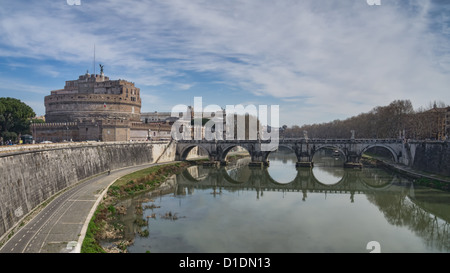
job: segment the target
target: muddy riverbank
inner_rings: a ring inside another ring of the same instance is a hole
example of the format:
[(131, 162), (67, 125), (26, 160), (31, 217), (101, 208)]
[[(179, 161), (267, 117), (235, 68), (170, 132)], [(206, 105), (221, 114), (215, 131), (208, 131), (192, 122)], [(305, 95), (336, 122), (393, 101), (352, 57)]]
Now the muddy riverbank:
[(404, 176), (408, 177), (412, 179), (414, 184), (429, 187), (438, 189), (446, 191), (450, 191), (450, 177), (427, 173), (421, 171), (415, 170), (407, 166), (368, 156), (363, 156), (361, 161), (364, 167), (369, 167), (382, 168), (387, 170), (394, 171)]
[[(142, 219), (142, 209), (140, 205), (134, 207), (135, 211), (129, 211), (123, 203), (145, 193), (150, 193), (146, 196), (157, 196), (166, 193), (171, 190), (172, 185), (170, 177), (179, 173), (188, 167), (199, 163), (193, 160), (188, 162), (180, 162), (151, 167), (125, 176), (114, 182), (109, 188), (89, 224), (86, 236), (81, 249), (81, 253), (119, 253), (126, 252), (128, 246), (133, 243), (133, 237), (127, 232), (122, 220), (125, 217), (136, 217), (135, 222), (138, 226), (146, 224), (147, 219)], [(133, 231), (145, 237), (145, 231), (138, 230)], [(148, 199), (138, 203), (152, 201)]]

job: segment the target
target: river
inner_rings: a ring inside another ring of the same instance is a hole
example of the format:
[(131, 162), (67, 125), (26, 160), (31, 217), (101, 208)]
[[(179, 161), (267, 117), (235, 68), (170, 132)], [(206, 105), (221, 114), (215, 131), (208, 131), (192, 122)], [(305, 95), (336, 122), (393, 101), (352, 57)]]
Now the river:
[[(373, 251), (395, 253), (421, 253), (450, 252), (449, 226), (450, 220), (450, 192), (416, 186), (409, 179), (379, 168), (343, 169), (343, 159), (329, 151), (325, 150), (314, 158), (314, 168), (295, 168), (296, 156), (285, 151), (270, 154), (270, 167), (262, 169), (247, 167), (248, 159), (241, 159), (229, 166), (218, 168), (197, 166), (191, 167), (184, 172), (171, 178), (166, 182), (174, 186), (170, 193), (158, 196), (146, 194), (124, 202), (128, 206), (142, 206), (144, 215), (127, 215), (124, 219), (128, 238), (134, 238), (134, 243), (127, 248), (130, 253), (146, 252), (157, 253), (214, 253), (218, 252), (231, 253), (242, 252), (259, 253), (365, 253)], [(136, 217), (148, 220), (144, 227), (135, 225)], [(140, 235), (137, 231), (148, 231), (148, 235)]]

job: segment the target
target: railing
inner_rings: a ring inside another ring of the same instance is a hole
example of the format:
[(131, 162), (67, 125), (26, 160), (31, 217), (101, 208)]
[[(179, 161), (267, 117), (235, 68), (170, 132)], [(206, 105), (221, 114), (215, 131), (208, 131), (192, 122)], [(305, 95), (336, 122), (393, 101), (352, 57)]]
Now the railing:
[(183, 139), (176, 142), (183, 143), (253, 143), (257, 142), (266, 143), (276, 141), (278, 140), (279, 143), (299, 143), (297, 142), (306, 143), (402, 143), (405, 141), (402, 139), (323, 139), (307, 138), (309, 139), (303, 138), (279, 138), (281, 139), (258, 140), (204, 140), (206, 139), (200, 140), (187, 140)]

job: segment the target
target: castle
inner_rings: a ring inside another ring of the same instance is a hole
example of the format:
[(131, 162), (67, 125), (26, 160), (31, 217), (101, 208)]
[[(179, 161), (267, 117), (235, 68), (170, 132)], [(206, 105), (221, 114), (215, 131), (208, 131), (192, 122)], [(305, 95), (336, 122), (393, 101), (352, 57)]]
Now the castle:
[(101, 66), (101, 74), (91, 74), (87, 72), (76, 80), (66, 81), (64, 89), (54, 90), (44, 99), (46, 108), (45, 123), (32, 124), (31, 129), (35, 142), (49, 141), (53, 142), (72, 141), (139, 141), (153, 139), (170, 138), (171, 125), (165, 122), (142, 123), (141, 118), (141, 104), (140, 89), (135, 87), (134, 83), (124, 80), (110, 80), (103, 72), (103, 66)]

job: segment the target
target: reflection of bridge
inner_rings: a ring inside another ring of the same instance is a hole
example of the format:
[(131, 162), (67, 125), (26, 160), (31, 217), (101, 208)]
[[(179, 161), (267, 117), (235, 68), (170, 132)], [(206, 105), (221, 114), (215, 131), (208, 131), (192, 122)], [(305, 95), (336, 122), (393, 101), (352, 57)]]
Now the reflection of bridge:
[(399, 191), (408, 190), (410, 186), (410, 182), (402, 180), (396, 176), (382, 177), (372, 176), (370, 173), (358, 170), (346, 170), (341, 180), (332, 185), (328, 185), (320, 181), (315, 177), (312, 169), (308, 168), (303, 168), (297, 169), (297, 175), (291, 182), (285, 183), (281, 183), (274, 180), (270, 175), (268, 168), (244, 168), (240, 174), (230, 175), (229, 171), (224, 167), (203, 168), (197, 167), (190, 167), (194, 169), (184, 171), (181, 176), (177, 181), (177, 187), (208, 188), (226, 188), (230, 190), (253, 189), (258, 192), (269, 191), (303, 192), (305, 197), (307, 192), (344, 193), (349, 193), (353, 199), (352, 194), (376, 191)]
[[(231, 177), (227, 171), (226, 167), (212, 168), (193, 167), (193, 169), (185, 171), (177, 177), (176, 194), (184, 195), (186, 191), (191, 192), (195, 189), (214, 189), (213, 194), (219, 194), (224, 189), (229, 191), (250, 190), (255, 190), (258, 198), (263, 197), (264, 191), (302, 192), (302, 200), (306, 201), (308, 193), (341, 194), (349, 194), (350, 202), (354, 202), (354, 194), (365, 194), (369, 202), (377, 206), (389, 223), (396, 226), (406, 226), (412, 231), (426, 241), (428, 245), (447, 252), (450, 250), (450, 226), (449, 222), (450, 216), (447, 202), (430, 202), (429, 197), (426, 192), (423, 197), (420, 193), (415, 193), (412, 183), (395, 175), (382, 175), (372, 171), (347, 169), (340, 181), (332, 185), (326, 185), (314, 177), (313, 169), (305, 168), (297, 168), (297, 176), (289, 183), (279, 183), (270, 176), (269, 168), (247, 168), (243, 180), (237, 180), (237, 177)], [(435, 208), (436, 204), (440, 206)], [(420, 201), (425, 198), (424, 202)]]
[[(326, 148), (331, 148), (339, 151), (345, 157), (345, 166), (360, 166), (360, 159), (364, 152), (374, 147), (381, 147), (387, 149), (392, 155), (394, 161), (400, 163), (407, 165), (411, 165), (414, 159), (415, 143), (405, 143), (401, 140), (397, 139), (324, 139), (311, 139), (304, 138), (300, 139), (280, 139), (276, 145), (269, 145), (270, 142), (258, 140), (235, 140), (231, 141), (181, 140), (177, 142), (176, 157), (177, 160), (185, 160), (190, 151), (195, 147), (199, 147), (206, 151), (211, 161), (215, 161), (224, 164), (228, 152), (233, 148), (239, 146), (246, 148), (251, 157), (252, 164), (257, 165), (268, 165), (268, 157), (270, 152), (274, 151), (280, 147), (285, 147), (293, 151), (297, 158), (297, 166), (312, 166), (312, 158), (317, 151)], [(268, 146), (274, 147), (270, 149), (264, 149)]]

